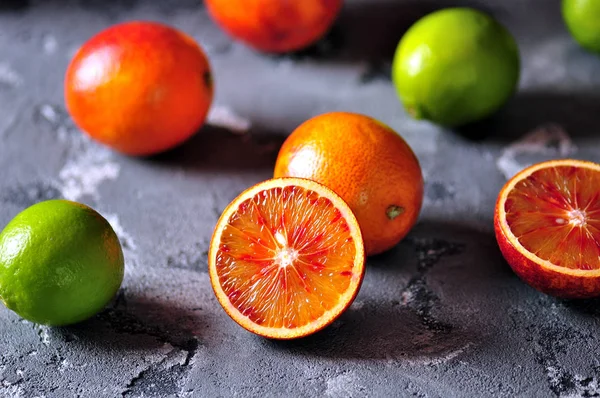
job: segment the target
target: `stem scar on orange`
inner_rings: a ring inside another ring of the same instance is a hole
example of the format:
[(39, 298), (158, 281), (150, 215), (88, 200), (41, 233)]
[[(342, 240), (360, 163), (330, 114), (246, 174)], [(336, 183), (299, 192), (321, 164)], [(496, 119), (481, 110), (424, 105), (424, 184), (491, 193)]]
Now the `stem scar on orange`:
[(516, 274), (531, 286), (547, 294), (565, 298), (584, 298), (600, 296), (600, 165), (584, 161), (566, 159), (539, 163), (523, 170), (506, 183), (500, 192), (495, 209), (495, 233), (502, 253)]
[(279, 152), (274, 171), (274, 177), (299, 177), (314, 180), (328, 187), (340, 195), (353, 211), (361, 227), (367, 255), (381, 253), (396, 245), (411, 229), (417, 221), (423, 201), (423, 178), (419, 163), (411, 148), (394, 130), (374, 119), (356, 113), (334, 112), (315, 117), (303, 123), (287, 138)]
[(202, 126), (213, 98), (213, 85), (209, 63), (203, 51), (191, 37), (171, 27), (159, 23), (137, 21), (115, 25), (99, 33), (84, 44), (75, 55), (66, 72), (64, 89), (67, 109), (77, 125), (94, 139), (122, 153), (132, 155), (151, 155), (167, 150), (185, 141)]
[(329, 325), (351, 305), (362, 283), (365, 257), (360, 228), (351, 210), (337, 194), (320, 184), (305, 179), (283, 178), (264, 181), (243, 192), (226, 208), (217, 224), (211, 241), (209, 253), (209, 272), (212, 286), (219, 302), (232, 319), (248, 331), (268, 338), (289, 339), (307, 336)]
[(260, 51), (280, 53), (298, 50), (308, 46), (322, 37), (332, 25), (342, 6), (342, 0), (305, 0), (299, 1), (277, 0), (205, 0), (205, 4), (212, 18), (231, 36)]

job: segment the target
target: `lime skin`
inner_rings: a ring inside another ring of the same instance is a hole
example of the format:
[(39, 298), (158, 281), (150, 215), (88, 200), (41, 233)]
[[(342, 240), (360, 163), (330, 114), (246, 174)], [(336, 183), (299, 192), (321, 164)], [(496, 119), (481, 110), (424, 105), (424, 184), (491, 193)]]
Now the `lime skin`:
[(393, 61), (392, 78), (398, 94), (408, 113), (416, 119), (426, 119), (438, 124), (450, 127), (459, 126), (480, 120), (496, 112), (511, 96), (515, 91), (519, 80), (520, 58), (517, 44), (507, 29), (489, 15), (471, 8), (447, 8), (428, 14), (412, 25), (399, 42)]
[(6, 306), (23, 318), (36, 323), (57, 326), (78, 323), (98, 313), (114, 296), (122, 283), (124, 272), (124, 260), (121, 246), (117, 236), (107, 220), (90, 207), (74, 202), (63, 200), (50, 200), (35, 204), (15, 216), (0, 234), (0, 299)]
[(562, 0), (562, 12), (564, 20), (571, 35), (582, 47), (592, 52), (600, 53), (600, 1), (596, 0)]

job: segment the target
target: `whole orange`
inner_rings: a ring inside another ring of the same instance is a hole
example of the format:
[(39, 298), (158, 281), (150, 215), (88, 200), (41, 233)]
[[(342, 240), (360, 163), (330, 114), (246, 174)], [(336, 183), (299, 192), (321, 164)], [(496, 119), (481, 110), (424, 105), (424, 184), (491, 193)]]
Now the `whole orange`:
[(371, 255), (381, 253), (396, 245), (407, 234), (417, 221), (423, 201), (423, 178), (418, 160), (409, 146), (395, 131), (375, 119), (359, 114), (340, 112), (334, 112), (315, 117), (303, 123), (285, 141), (278, 155), (274, 177), (301, 177), (316, 181), (330, 188), (344, 199), (355, 214), (363, 234), (366, 254)]
[(209, 63), (203, 51), (191, 37), (171, 27), (158, 23), (137, 21), (115, 25), (95, 35), (78, 50), (66, 72), (64, 89), (67, 108), (76, 124), (94, 139), (120, 152), (131, 155), (149, 155), (167, 150), (183, 142), (197, 131), (204, 122), (213, 97), (213, 87)]
[(210, 15), (229, 35), (260, 51), (280, 53), (301, 49), (320, 39), (332, 25), (342, 6), (342, 0), (304, 0), (300, 1), (278, 0), (204, 0)]

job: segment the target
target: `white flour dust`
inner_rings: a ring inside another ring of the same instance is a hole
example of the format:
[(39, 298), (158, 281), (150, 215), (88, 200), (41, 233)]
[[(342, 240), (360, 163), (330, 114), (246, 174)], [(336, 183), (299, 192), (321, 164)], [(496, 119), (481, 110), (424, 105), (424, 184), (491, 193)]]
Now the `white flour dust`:
[(540, 127), (524, 135), (522, 138), (506, 147), (495, 163), (507, 180), (523, 169), (531, 165), (531, 163), (521, 162), (516, 158), (520, 155), (533, 154), (549, 156), (559, 156), (563, 157), (573, 153), (577, 150), (571, 139), (564, 129), (560, 126), (555, 124), (548, 124)]
[[(57, 186), (64, 198), (73, 201), (79, 201), (84, 198), (89, 198), (96, 202), (100, 199), (99, 188), (105, 182), (118, 179), (120, 172), (120, 165), (116, 161), (111, 150), (94, 142), (86, 135), (77, 129), (64, 109), (57, 108), (47, 103), (39, 107), (39, 116), (50, 125), (56, 134), (58, 139), (67, 144), (66, 160), (58, 175)], [(125, 258), (131, 263), (135, 263), (135, 254), (136, 244), (131, 235), (125, 231), (120, 222), (117, 214), (101, 212), (114, 229), (122, 245)]]
[(251, 127), (251, 121), (237, 114), (229, 107), (221, 105), (214, 105), (210, 110), (207, 119), (207, 123), (214, 126), (225, 128), (234, 133), (242, 134), (248, 131)]
[(137, 248), (134, 240), (132, 236), (127, 232), (123, 228), (120, 222), (119, 217), (115, 214), (104, 214), (104, 216), (110, 224), (120, 240), (124, 250), (127, 251), (133, 251)]
[(23, 83), (23, 79), (9, 64), (4, 62), (0, 62), (0, 85), (11, 87), (15, 87), (19, 86)]
[(96, 201), (99, 197), (98, 190), (101, 184), (109, 180), (115, 180), (120, 174), (120, 165), (114, 160), (112, 151), (107, 148), (93, 142), (90, 138), (75, 127), (64, 110), (55, 108), (47, 103), (39, 107), (39, 116), (51, 125), (57, 135), (58, 139), (68, 144), (65, 163), (58, 175), (60, 188), (65, 199), (76, 201), (88, 196)]
[(51, 35), (45, 35), (43, 39), (43, 43), (42, 43), (44, 51), (46, 54), (50, 55), (55, 53), (58, 47), (58, 43), (55, 37)]
[(111, 160), (112, 154), (106, 149), (95, 146), (89, 146), (78, 154), (69, 158), (59, 173), (59, 178), (62, 184), (61, 190), (65, 198), (76, 201), (85, 196), (91, 197), (95, 199), (99, 199), (98, 189), (101, 184), (108, 180), (114, 180), (118, 177), (120, 170), (120, 166)]
[(364, 394), (364, 387), (360, 385), (357, 375), (353, 372), (347, 372), (328, 379), (326, 382), (326, 388), (325, 395), (329, 397), (338, 398), (347, 398), (356, 397)]
[[(589, 378), (578, 375), (568, 377), (572, 383), (569, 383), (571, 387), (567, 392), (560, 392), (558, 396), (561, 398), (571, 398), (594, 397), (600, 396), (600, 383), (596, 377)], [(564, 373), (552, 366), (548, 366), (546, 369), (546, 373), (550, 384), (554, 386), (561, 386), (564, 382)]]

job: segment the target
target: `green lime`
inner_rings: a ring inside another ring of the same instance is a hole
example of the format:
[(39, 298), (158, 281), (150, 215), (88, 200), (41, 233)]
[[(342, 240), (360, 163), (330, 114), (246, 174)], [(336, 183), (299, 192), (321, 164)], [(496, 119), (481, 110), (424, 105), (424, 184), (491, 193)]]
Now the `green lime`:
[(600, 53), (600, 0), (562, 0), (562, 13), (566, 24), (571, 34), (578, 43), (584, 48), (591, 51)]
[(108, 222), (96, 211), (84, 205), (64, 200), (49, 200), (33, 205), (17, 215), (0, 234), (0, 298), (6, 306), (22, 317), (33, 322), (55, 326), (71, 324), (85, 320), (100, 311), (112, 298), (120, 287), (124, 272), (124, 263), (122, 251), (118, 238)]
[(517, 44), (511, 35), (501, 24), (485, 13), (469, 8), (447, 8), (430, 14), (417, 21), (403, 36), (397, 48), (393, 63), (393, 80), (400, 98), (409, 114), (418, 119), (425, 119), (447, 126), (458, 126), (479, 120), (490, 115), (503, 105), (514, 92), (518, 82), (520, 61)]

